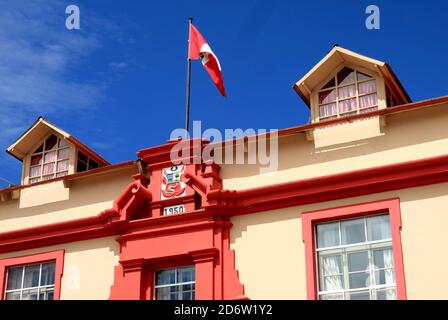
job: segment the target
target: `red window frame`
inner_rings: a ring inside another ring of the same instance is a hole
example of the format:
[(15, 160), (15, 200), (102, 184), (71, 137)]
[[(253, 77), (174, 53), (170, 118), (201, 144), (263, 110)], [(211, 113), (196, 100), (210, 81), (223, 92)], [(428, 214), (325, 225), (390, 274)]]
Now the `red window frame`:
[(388, 212), (390, 218), (392, 241), (392, 246), (394, 259), (396, 279), (397, 299), (402, 300), (406, 300), (406, 290), (401, 238), (400, 234), (402, 225), (401, 223), (400, 198), (389, 199), (326, 209), (302, 212), (302, 236), (305, 247), (306, 271), (307, 300), (317, 300), (317, 277), (315, 243), (315, 237), (314, 228), (317, 223), (325, 222), (363, 216), (368, 216), (384, 212)]
[(36, 254), (10, 258), (0, 259), (0, 294), (1, 292), (0, 300), (4, 300), (7, 270), (7, 268), (16, 266), (32, 264), (41, 263), (49, 261), (55, 261), (55, 275), (54, 296), (54, 300), (60, 300), (61, 283), (61, 279), (63, 274), (64, 256), (64, 250), (58, 250), (54, 251)]

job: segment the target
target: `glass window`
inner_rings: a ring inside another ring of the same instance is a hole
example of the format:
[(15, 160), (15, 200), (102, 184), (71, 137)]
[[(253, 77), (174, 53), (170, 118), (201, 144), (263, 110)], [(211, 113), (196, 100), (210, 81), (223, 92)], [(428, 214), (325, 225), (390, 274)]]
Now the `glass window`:
[(183, 267), (155, 271), (155, 300), (194, 300), (195, 296), (195, 271), (194, 266)]
[(81, 152), (78, 151), (77, 170), (77, 172), (81, 172), (93, 169), (99, 168), (100, 166), (97, 162), (93, 160)]
[(319, 120), (327, 120), (359, 113), (363, 113), (377, 110), (378, 106), (378, 102), (376, 80), (371, 76), (348, 67), (345, 67), (337, 73), (336, 76), (326, 83), (321, 89), (318, 94), (319, 112)]
[(68, 168), (70, 153), (70, 148), (67, 142), (63, 139), (61, 139), (52, 134), (44, 142), (31, 156), (29, 172), (29, 184), (41, 181), (49, 180), (58, 177), (68, 175), (69, 166)]
[(396, 299), (396, 286), (389, 214), (384, 214), (316, 224), (316, 252), (317, 258), (319, 298), (323, 300), (344, 299), (358, 300), (371, 299)]
[(53, 300), (54, 296), (55, 276), (55, 262), (48, 262), (44, 263), (11, 267), (7, 269), (5, 297), (5, 300)]

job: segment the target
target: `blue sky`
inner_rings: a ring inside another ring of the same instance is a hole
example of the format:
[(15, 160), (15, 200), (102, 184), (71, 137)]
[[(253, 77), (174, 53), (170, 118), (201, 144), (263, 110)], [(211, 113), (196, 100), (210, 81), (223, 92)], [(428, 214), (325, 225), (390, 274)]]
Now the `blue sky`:
[[(219, 58), (222, 66), (228, 99), (222, 98), (198, 60), (192, 64), (191, 120), (202, 120), (202, 128), (255, 128), (274, 129), (298, 125), (308, 122), (309, 111), (291, 86), (336, 44), (377, 59), (390, 63), (414, 101), (448, 94), (447, 78), (448, 64), (446, 53), (448, 49), (446, 17), (448, 6), (447, 1), (300, 1), (246, 0), (211, 1), (75, 0), (0, 0), (0, 146), (3, 150), (41, 115), (75, 136), (114, 163), (137, 158), (135, 152), (139, 149), (164, 143), (173, 129), (184, 126), (186, 62), (188, 29), (188, 17), (195, 17), (195, 23)], [(3, 151), (0, 155), (0, 177), (19, 183), (21, 164)], [(81, 11), (81, 29), (69, 31), (65, 27), (65, 7), (70, 4), (78, 5)], [(365, 8), (370, 4), (378, 5), (381, 11), (381, 30), (365, 29)]]

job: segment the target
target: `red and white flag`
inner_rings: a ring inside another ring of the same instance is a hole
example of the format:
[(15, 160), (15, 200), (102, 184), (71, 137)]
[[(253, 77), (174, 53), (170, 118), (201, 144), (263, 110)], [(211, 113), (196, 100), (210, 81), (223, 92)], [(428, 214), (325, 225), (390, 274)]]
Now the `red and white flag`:
[(196, 28), (190, 22), (189, 39), (189, 43), (188, 58), (194, 60), (200, 59), (203, 65), (207, 71), (220, 92), (225, 98), (226, 94), (221, 68), (219, 61), (204, 38)]

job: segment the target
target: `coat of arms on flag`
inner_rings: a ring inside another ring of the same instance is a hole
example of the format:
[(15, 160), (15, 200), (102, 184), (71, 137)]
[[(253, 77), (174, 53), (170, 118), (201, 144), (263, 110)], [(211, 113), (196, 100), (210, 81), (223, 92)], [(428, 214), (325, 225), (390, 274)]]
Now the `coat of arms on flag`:
[(162, 169), (161, 195), (161, 200), (170, 199), (186, 195), (186, 185), (182, 180), (185, 168), (183, 164), (178, 166), (175, 166), (167, 168)]

